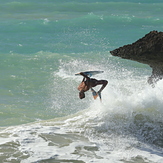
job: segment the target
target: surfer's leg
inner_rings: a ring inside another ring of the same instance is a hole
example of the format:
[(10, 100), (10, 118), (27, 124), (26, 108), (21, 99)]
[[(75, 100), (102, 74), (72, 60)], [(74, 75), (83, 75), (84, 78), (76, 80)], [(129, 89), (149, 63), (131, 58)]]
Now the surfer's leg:
[(95, 100), (97, 98), (98, 96), (98, 95), (94, 89), (92, 88), (91, 87), (92, 94)]
[(98, 92), (100, 92), (105, 88), (108, 83), (108, 81), (106, 80), (99, 80), (97, 83), (97, 85), (102, 85), (102, 86)]
[(92, 88), (91, 89), (93, 96), (95, 96), (97, 94), (95, 90)]

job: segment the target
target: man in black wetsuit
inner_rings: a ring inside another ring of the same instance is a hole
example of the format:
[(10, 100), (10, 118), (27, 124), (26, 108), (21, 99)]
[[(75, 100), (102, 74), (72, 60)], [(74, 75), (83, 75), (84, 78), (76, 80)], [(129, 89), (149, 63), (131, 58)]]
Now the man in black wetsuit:
[(102, 85), (102, 86), (98, 92), (100, 94), (103, 89), (105, 88), (108, 83), (108, 81), (106, 80), (98, 80), (91, 78), (90, 78), (82, 72), (79, 74), (82, 75), (84, 77), (81, 83), (78, 87), (79, 92), (80, 90), (79, 94), (79, 98), (81, 99), (85, 98), (85, 94), (84, 92), (88, 91), (88, 90), (93, 88), (91, 87), (94, 87), (98, 85)]

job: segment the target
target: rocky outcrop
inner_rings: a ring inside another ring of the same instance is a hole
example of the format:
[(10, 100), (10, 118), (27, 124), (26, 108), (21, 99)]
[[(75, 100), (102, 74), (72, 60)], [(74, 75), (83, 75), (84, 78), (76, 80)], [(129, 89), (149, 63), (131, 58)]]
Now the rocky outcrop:
[(149, 77), (148, 82), (151, 84), (153, 84), (159, 80), (163, 78), (163, 32), (151, 31), (151, 32), (147, 34), (142, 38), (135, 42), (135, 43), (124, 46), (109, 52), (114, 56), (117, 56), (122, 58), (127, 59), (133, 60), (141, 63), (148, 64), (152, 69), (152, 75)]

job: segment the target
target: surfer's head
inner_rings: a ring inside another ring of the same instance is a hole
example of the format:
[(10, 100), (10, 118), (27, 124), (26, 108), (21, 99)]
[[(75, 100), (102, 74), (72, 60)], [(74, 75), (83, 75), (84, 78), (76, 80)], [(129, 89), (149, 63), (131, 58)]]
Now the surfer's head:
[(85, 94), (84, 91), (80, 91), (79, 94), (79, 98), (81, 99), (85, 98)]

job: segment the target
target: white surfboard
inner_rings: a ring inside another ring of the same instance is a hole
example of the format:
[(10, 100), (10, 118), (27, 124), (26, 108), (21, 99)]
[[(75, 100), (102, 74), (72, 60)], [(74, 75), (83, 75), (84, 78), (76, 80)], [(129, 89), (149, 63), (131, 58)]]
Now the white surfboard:
[[(84, 71), (86, 72), (82, 72), (89, 77), (90, 77), (97, 74), (103, 73), (105, 71)], [(80, 75), (80, 73), (76, 73), (75, 75)]]

